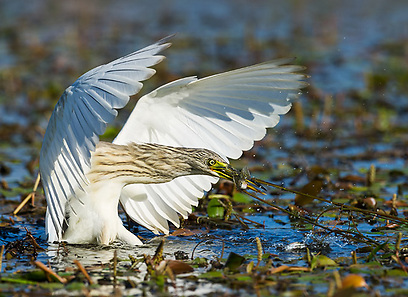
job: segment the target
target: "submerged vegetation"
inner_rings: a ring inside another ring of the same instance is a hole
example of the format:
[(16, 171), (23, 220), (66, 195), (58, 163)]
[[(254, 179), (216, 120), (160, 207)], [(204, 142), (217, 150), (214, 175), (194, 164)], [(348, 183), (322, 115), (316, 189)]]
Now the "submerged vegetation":
[[(114, 17), (125, 32), (118, 37), (117, 27), (109, 21), (103, 29), (80, 18), (73, 32), (56, 38), (48, 25), (56, 22), (44, 17), (42, 24), (36, 22), (43, 12), (20, 12), (13, 20), (5, 16), (0, 30), (0, 232), (1, 245), (0, 296), (24, 295), (102, 295), (185, 296), (189, 295), (222, 296), (250, 295), (257, 296), (399, 296), (408, 294), (408, 150), (408, 127), (406, 123), (408, 96), (407, 39), (400, 36), (390, 36), (378, 29), (375, 36), (365, 33), (349, 42), (341, 40), (346, 21), (354, 22), (349, 26), (364, 27), (377, 20), (374, 6), (360, 22), (339, 16), (339, 24), (332, 23), (333, 11), (322, 9), (327, 18), (312, 24), (319, 34), (310, 35), (298, 25), (286, 36), (269, 35), (248, 23), (245, 38), (218, 30), (215, 38), (211, 32), (202, 32), (202, 37), (187, 33), (176, 37), (172, 48), (166, 52), (169, 62), (159, 65), (157, 74), (145, 84), (145, 91), (180, 76), (195, 74), (201, 76), (281, 56), (297, 55), (299, 64), (307, 66), (310, 86), (277, 127), (232, 165), (237, 168), (247, 167), (255, 178), (266, 181), (264, 194), (256, 193), (257, 198), (235, 190), (233, 183), (222, 181), (204, 197), (179, 229), (172, 229), (170, 235), (157, 237), (132, 223), (122, 214), (127, 227), (139, 235), (146, 245), (136, 248), (117, 243), (110, 247), (87, 245), (48, 244), (44, 237), (45, 202), (41, 187), (32, 195), (38, 172), (38, 154), (47, 120), (63, 89), (84, 71), (180, 29), (171, 13), (158, 16), (172, 31), (162, 29), (155, 33), (143, 33), (142, 41), (133, 39), (135, 24), (125, 17)], [(120, 113), (118, 124), (109, 128), (103, 138), (110, 141), (116, 134), (121, 122), (133, 108), (132, 104)], [(53, 7), (59, 21), (72, 12), (68, 7)], [(94, 20), (107, 12), (102, 9), (93, 12), (82, 7), (84, 15)], [(400, 9), (396, 0), (393, 14), (383, 16), (398, 19)], [(344, 3), (344, 11), (358, 10), (353, 4)], [(13, 6), (2, 5), (1, 11), (13, 11)], [(17, 206), (27, 197), (27, 204), (18, 211)], [(286, 25), (288, 21), (275, 18), (274, 22)], [(307, 11), (305, 17), (313, 19), (314, 11)]]

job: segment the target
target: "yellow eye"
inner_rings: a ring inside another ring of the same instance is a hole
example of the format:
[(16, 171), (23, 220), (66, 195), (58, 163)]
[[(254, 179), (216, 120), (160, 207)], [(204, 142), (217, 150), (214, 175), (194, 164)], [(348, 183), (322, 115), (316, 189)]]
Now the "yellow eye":
[(210, 166), (214, 166), (216, 163), (217, 162), (213, 159), (209, 159), (207, 162), (208, 165)]

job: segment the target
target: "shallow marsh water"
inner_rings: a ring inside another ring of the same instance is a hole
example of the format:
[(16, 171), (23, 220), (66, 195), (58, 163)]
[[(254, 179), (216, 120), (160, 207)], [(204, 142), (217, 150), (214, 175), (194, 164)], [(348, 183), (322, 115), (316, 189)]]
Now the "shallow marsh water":
[[(206, 75), (279, 57), (296, 56), (298, 63), (306, 66), (311, 86), (300, 98), (302, 117), (292, 110), (266, 138), (234, 164), (238, 167), (248, 166), (255, 176), (298, 189), (312, 180), (315, 174), (326, 181), (323, 195), (350, 203), (356, 198), (374, 197), (387, 212), (393, 193), (398, 193), (398, 212), (401, 217), (407, 217), (408, 172), (407, 167), (408, 69), (408, 25), (406, 1), (284, 1), (255, 1), (250, 5), (245, 1), (211, 1), (192, 3), (188, 1), (167, 1), (161, 5), (152, 5), (150, 1), (123, 1), (55, 2), (49, 1), (0, 1), (0, 158), (2, 187), (0, 195), (1, 231), (1, 245), (25, 238), (27, 228), (46, 251), (38, 253), (37, 260), (50, 263), (55, 270), (62, 272), (76, 259), (89, 269), (95, 279), (112, 276), (111, 265), (114, 251), (117, 251), (124, 279), (131, 277), (139, 284), (147, 272), (127, 274), (129, 256), (153, 255), (160, 240), (147, 231), (139, 230), (139, 234), (148, 241), (146, 246), (135, 249), (118, 244), (112, 247), (46, 245), (44, 238), (44, 202), (40, 191), (34, 208), (26, 207), (17, 218), (9, 215), (21, 199), (30, 191), (38, 170), (38, 155), (44, 130), (53, 107), (63, 90), (86, 70), (151, 43), (164, 36), (177, 32), (172, 47), (164, 53), (168, 58), (164, 64), (157, 67), (158, 73), (145, 84), (142, 94), (170, 80), (187, 75)], [(350, 253), (364, 246), (335, 235), (324, 236), (276, 211), (247, 207), (245, 216), (266, 226), (251, 225), (248, 231), (237, 224), (228, 229), (212, 228), (196, 236), (170, 236), (166, 238), (164, 253), (167, 258), (174, 258), (174, 252), (183, 251), (190, 256), (198, 243), (194, 256), (208, 259), (225, 258), (232, 252), (245, 256), (249, 262), (257, 257), (256, 236), (261, 239), (263, 251), (276, 265), (285, 264), (308, 267), (305, 257), (306, 248), (334, 259), (350, 258)], [(321, 280), (298, 281), (299, 288), (290, 286), (295, 281), (287, 275), (280, 276), (288, 286), (286, 291), (274, 283), (265, 291), (257, 292), (255, 288), (207, 278), (177, 277), (175, 287), (169, 285), (163, 292), (151, 284), (131, 287), (119, 284), (123, 294), (217, 295), (298, 293), (327, 294), (332, 273), (322, 272)], [(368, 294), (379, 291), (381, 295), (398, 296), (395, 287), (408, 291), (408, 282), (400, 277), (391, 278), (373, 277), (370, 269), (361, 272), (369, 285)], [(385, 225), (381, 220), (372, 225), (361, 219), (358, 223), (359, 230), (371, 238), (394, 241), (398, 232), (403, 232), (402, 246), (407, 246), (406, 228), (378, 232), (372, 229)], [(2, 277), (34, 269), (29, 260), (30, 255), (23, 253), (17, 257), (2, 260)], [(293, 204), (294, 194), (273, 191), (265, 197), (283, 206)], [(108, 295), (114, 292), (112, 282), (102, 283), (96, 288), (88, 288), (93, 294)], [(377, 178), (375, 188), (366, 188), (365, 179), (371, 165), (376, 166)], [(120, 115), (114, 127), (120, 127), (134, 105), (135, 100)], [(55, 294), (59, 295), (81, 293), (61, 286)], [(327, 206), (315, 203), (305, 207), (320, 212)], [(344, 260), (342, 276), (351, 272), (349, 260)], [(6, 283), (0, 289), (6, 295), (15, 293)], [(325, 215), (320, 221), (330, 224), (334, 219)], [(194, 275), (205, 273), (208, 268), (196, 268)], [(367, 258), (367, 253), (359, 253), (359, 259)], [(39, 287), (28, 289), (33, 295)], [(207, 215), (201, 208), (197, 214)], [(388, 268), (395, 270), (397, 266), (390, 264)], [(382, 265), (376, 271), (386, 271)], [(91, 270), (95, 265), (102, 271)], [(28, 290), (20, 287), (15, 290)]]

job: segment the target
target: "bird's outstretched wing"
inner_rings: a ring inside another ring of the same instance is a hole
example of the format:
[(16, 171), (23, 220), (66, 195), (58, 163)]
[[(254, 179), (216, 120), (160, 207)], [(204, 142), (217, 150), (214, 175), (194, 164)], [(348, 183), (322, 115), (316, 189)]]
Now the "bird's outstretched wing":
[(46, 228), (49, 241), (60, 240), (66, 212), (66, 203), (68, 198), (79, 199), (78, 193), (88, 182), (85, 175), (90, 168), (90, 162), (91, 154), (99, 140), (98, 135), (104, 133), (107, 124), (114, 120), (117, 114), (117, 109), (123, 108), (129, 101), (129, 96), (136, 94), (142, 87), (141, 81), (148, 79), (154, 74), (155, 70), (148, 68), (162, 61), (164, 57), (156, 54), (169, 46), (168, 37), (156, 43), (105, 65), (100, 66), (89, 71), (80, 77), (74, 84), (67, 88), (56, 105), (49, 122), (45, 135), (40, 155), (40, 172), (47, 202)]
[[(281, 59), (223, 73), (200, 79), (189, 77), (169, 83), (142, 97), (114, 142), (118, 144), (125, 144), (129, 142), (149, 142), (167, 145), (202, 148), (206, 148), (214, 151), (222, 156), (235, 159), (240, 157), (243, 151), (248, 150), (253, 146), (254, 141), (262, 139), (266, 133), (266, 128), (274, 127), (279, 121), (281, 115), (287, 113), (291, 107), (291, 100), (298, 96), (299, 90), (305, 86), (305, 75), (299, 73), (304, 67), (286, 64), (292, 62), (292, 59)], [(167, 219), (178, 226), (179, 222), (176, 211), (186, 217), (191, 210), (191, 205), (197, 205), (197, 198), (202, 196), (204, 190), (208, 190), (217, 179), (209, 176), (190, 176), (178, 178), (166, 184), (156, 185), (127, 185), (121, 195), (121, 202), (128, 214), (136, 221), (151, 230), (168, 233)]]

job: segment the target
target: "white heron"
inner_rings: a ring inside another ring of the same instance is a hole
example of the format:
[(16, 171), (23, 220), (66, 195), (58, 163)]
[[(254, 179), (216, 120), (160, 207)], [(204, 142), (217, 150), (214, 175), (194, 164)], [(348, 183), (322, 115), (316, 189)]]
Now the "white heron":
[(232, 170), (228, 163), (228, 158), (237, 159), (257, 141), (265, 136), (267, 128), (274, 127), (279, 121), (280, 115), (286, 114), (291, 108), (291, 101), (298, 96), (300, 89), (305, 86), (305, 75), (298, 72), (304, 67), (289, 64), (293, 59), (275, 60), (203, 78), (187, 77), (163, 85), (140, 99), (113, 143), (99, 142), (97, 136), (103, 134), (107, 125), (115, 119), (118, 110), (127, 104), (131, 95), (135, 94), (143, 87), (141, 82), (151, 77), (156, 71), (150, 68), (165, 58), (157, 54), (171, 45), (166, 38), (158, 42), (107, 64), (88, 71), (64, 91), (53, 112), (46, 131), (40, 155), (40, 173), (47, 202), (46, 229), (49, 241), (66, 241), (70, 243), (91, 243), (108, 244), (117, 239), (133, 245), (143, 244), (139, 238), (124, 227), (118, 213), (119, 201), (130, 218), (153, 232), (169, 234), (168, 221), (179, 227), (179, 214), (185, 219), (202, 195), (221, 177), (232, 179)]

